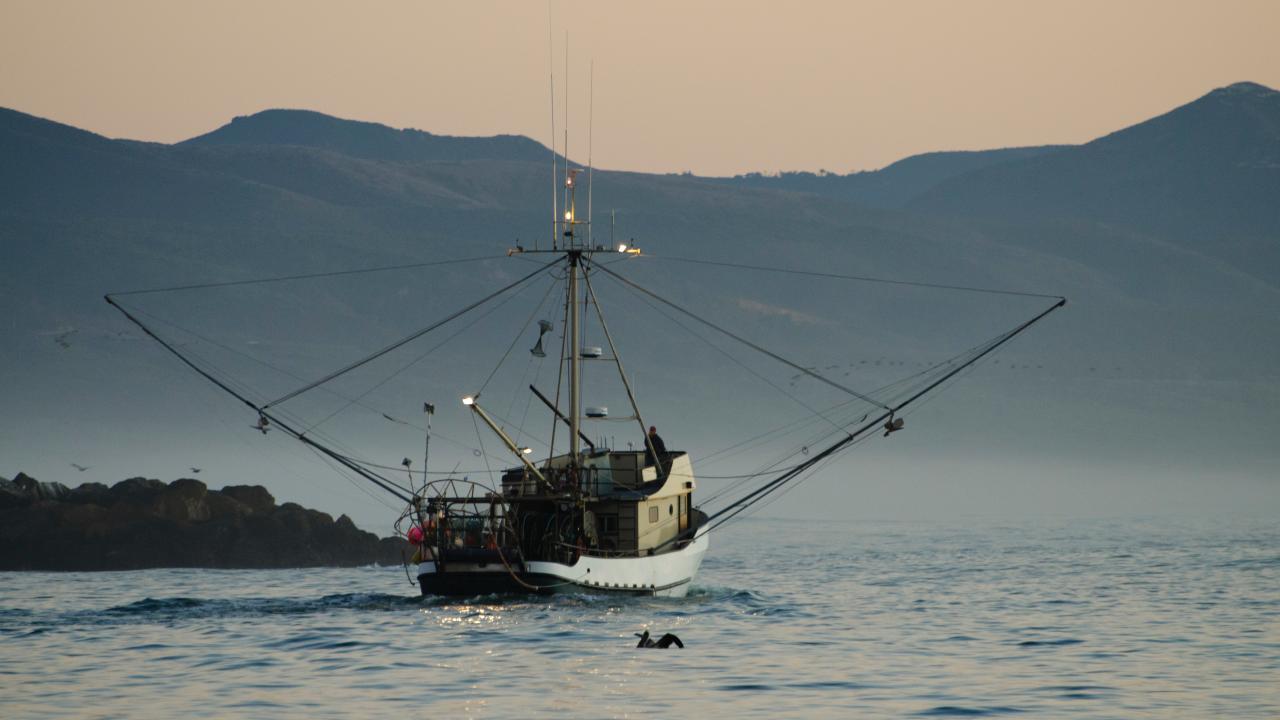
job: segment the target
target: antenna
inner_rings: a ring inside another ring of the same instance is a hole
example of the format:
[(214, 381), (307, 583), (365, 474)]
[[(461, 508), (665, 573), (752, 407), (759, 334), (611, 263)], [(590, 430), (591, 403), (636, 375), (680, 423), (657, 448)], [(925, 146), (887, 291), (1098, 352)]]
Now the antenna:
[(552, 216), (553, 220), (551, 228), (552, 234), (552, 249), (555, 250), (557, 245), (557, 232), (558, 210), (557, 199), (558, 181), (557, 162), (555, 144), (556, 135), (555, 130), (554, 64), (553, 26), (552, 21), (552, 9), (551, 0), (548, 0), (548, 62), (550, 82), (551, 136), (552, 182), (551, 186), (552, 192), (553, 207)]
[[(569, 73), (569, 34), (566, 29), (565, 36), (565, 109), (564, 132), (564, 141), (563, 150), (566, 161), (566, 173), (568, 177), (570, 171), (569, 138), (569, 84), (570, 80)], [(570, 190), (566, 182), (565, 193), (565, 201), (566, 213), (570, 212), (569, 203), (569, 198)], [(565, 231), (571, 230), (571, 225)], [(566, 224), (568, 220), (566, 217)]]
[(592, 245), (593, 238), (591, 221), (592, 217), (593, 171), (592, 149), (593, 145), (593, 116), (594, 98), (593, 94), (594, 80), (594, 58), (590, 62), (589, 87), (589, 140), (588, 163), (588, 245)]

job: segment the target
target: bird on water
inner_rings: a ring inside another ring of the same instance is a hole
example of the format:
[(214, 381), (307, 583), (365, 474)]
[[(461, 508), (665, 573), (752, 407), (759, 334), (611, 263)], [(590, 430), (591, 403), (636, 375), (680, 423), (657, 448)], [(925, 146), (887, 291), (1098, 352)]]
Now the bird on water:
[(656, 641), (651, 638), (648, 629), (641, 633), (634, 633), (640, 639), (636, 648), (657, 648), (664, 649), (668, 648), (673, 644), (682, 649), (684, 646), (680, 639), (675, 635), (671, 633), (666, 633)]

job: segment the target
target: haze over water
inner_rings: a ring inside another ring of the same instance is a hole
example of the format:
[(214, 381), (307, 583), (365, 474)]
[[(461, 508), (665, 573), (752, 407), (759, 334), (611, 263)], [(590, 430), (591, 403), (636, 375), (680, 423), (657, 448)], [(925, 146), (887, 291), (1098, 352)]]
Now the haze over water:
[[(905, 524), (749, 520), (719, 534), (693, 591), (686, 600), (599, 597), (420, 599), (399, 568), (250, 571), (160, 570), (122, 573), (0, 574), (0, 713), (7, 717), (417, 717), (659, 717), (679, 713), (697, 717), (906, 717), (1271, 718), (1280, 713), (1280, 530), (1273, 521), (1222, 519), (1210, 521), (1126, 520), (1038, 523)], [(636, 650), (633, 632), (677, 632), (685, 650)]]

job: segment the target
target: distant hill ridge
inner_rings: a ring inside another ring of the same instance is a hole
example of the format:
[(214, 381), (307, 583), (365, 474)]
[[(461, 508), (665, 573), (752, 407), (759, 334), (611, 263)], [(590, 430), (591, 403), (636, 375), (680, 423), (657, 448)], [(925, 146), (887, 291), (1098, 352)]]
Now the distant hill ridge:
[(1170, 237), (1190, 248), (1216, 256), (1270, 281), (1280, 280), (1280, 145), (1280, 92), (1249, 81), (1218, 89), (1166, 113), (1076, 147), (1057, 152), (991, 166), (943, 180), (908, 203), (911, 210), (954, 216), (1042, 222), (1046, 219), (1080, 219), (1132, 227), (1149, 234)]
[(324, 149), (359, 158), (398, 162), (453, 162), (471, 160), (489, 160), (545, 162), (550, 152), (545, 146), (524, 136), (502, 135), (487, 137), (463, 137), (438, 135), (415, 129), (398, 130), (378, 123), (342, 119), (312, 111), (288, 109), (273, 109), (234, 119), (229, 123), (209, 133), (181, 142), (180, 146), (206, 145), (294, 145)]
[(901, 208), (914, 197), (944, 180), (979, 169), (1011, 161), (1044, 155), (1073, 146), (1047, 145), (977, 151), (938, 151), (909, 156), (878, 170), (845, 174), (801, 172), (783, 172), (775, 175), (752, 173), (717, 179), (728, 184), (816, 194), (853, 201), (870, 207)]

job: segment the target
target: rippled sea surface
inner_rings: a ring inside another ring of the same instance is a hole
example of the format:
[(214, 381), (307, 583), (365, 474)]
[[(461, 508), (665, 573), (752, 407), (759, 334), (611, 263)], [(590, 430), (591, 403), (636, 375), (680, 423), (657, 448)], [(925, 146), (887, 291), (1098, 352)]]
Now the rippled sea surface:
[[(90, 574), (0, 573), (0, 717), (308, 717), (775, 717), (969, 717), (996, 716), (1118, 718), (1280, 717), (1280, 523), (1223, 519), (1203, 522), (1156, 520), (936, 525), (748, 520), (721, 532), (688, 599), (600, 597), (421, 599), (401, 568), (317, 569), (286, 571), (161, 570)], [(686, 649), (637, 650), (633, 632), (678, 633)]]

